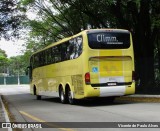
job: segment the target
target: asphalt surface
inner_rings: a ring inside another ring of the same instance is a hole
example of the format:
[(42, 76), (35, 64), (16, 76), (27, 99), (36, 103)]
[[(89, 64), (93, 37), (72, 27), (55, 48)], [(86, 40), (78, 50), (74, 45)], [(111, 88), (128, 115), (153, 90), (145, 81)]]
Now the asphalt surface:
[[(122, 97), (121, 96), (119, 100), (136, 101), (134, 102), (158, 102), (159, 104), (160, 100), (160, 95), (140, 95), (136, 94), (134, 95), (133, 95)], [(5, 106), (3, 99), (2, 101), (2, 97), (0, 93), (0, 123), (5, 122), (10, 122), (8, 114), (10, 113), (6, 110), (8, 109), (5, 109), (4, 104)], [(2, 131), (8, 131), (6, 130), (10, 131), (12, 129), (0, 129)], [(19, 121), (21, 121), (21, 118), (19, 118)], [(16, 113), (15, 111), (14, 113)]]

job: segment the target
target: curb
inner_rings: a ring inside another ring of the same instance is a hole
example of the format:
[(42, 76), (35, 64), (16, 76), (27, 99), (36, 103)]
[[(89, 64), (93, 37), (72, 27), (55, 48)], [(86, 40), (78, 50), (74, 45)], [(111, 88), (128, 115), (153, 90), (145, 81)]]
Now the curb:
[(156, 103), (160, 103), (160, 95), (146, 95), (134, 94), (136, 95), (124, 96), (118, 97), (117, 100), (127, 101), (134, 102), (143, 102)]
[(150, 95), (138, 94), (133, 94), (135, 95), (124, 96), (127, 97), (131, 97), (144, 98), (159, 98), (160, 100), (160, 95)]
[[(10, 122), (9, 117), (4, 105), (2, 100), (0, 95), (0, 103), (2, 106), (2, 110), (4, 114), (5, 120), (5, 122)], [(8, 131), (12, 131), (12, 128), (8, 128)]]

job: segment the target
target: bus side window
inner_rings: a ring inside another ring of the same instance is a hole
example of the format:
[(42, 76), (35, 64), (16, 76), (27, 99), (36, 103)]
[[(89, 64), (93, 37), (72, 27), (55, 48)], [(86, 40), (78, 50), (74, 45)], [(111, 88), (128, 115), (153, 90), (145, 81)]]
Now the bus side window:
[(40, 52), (39, 55), (39, 66), (43, 66), (45, 63), (45, 58), (44, 60), (45, 56), (44, 58), (45, 53), (44, 52)]
[(62, 61), (61, 60), (61, 45), (56, 45), (58, 46), (54, 46), (52, 50), (54, 52), (53, 54), (54, 60), (55, 58), (55, 63)]
[(61, 52), (62, 54), (61, 58), (62, 56), (62, 61), (69, 60), (70, 58), (70, 49), (69, 44), (70, 46), (69, 41), (68, 41), (62, 44)]
[(82, 52), (82, 45), (83, 39), (82, 41), (82, 36), (78, 37), (77, 38), (77, 44), (78, 56), (80, 56)]
[(46, 65), (49, 64), (49, 58), (48, 60), (49, 55), (49, 51), (48, 48), (45, 52), (45, 63)]
[(70, 39), (72, 40), (69, 40), (69, 44), (67, 48), (69, 56), (69, 59), (73, 59), (74, 47), (74, 39)]
[(80, 56), (82, 52), (82, 36), (81, 36), (74, 38), (69, 41), (70, 45), (69, 44), (69, 49), (70, 51), (69, 50), (70, 54), (69, 52), (70, 56), (70, 59), (74, 59)]
[(55, 47), (53, 47), (52, 46), (51, 51), (52, 63), (55, 63)]
[(67, 51), (67, 47), (66, 43), (63, 43), (61, 47), (61, 61), (63, 61), (67, 60), (66, 55)]
[(39, 59), (38, 55), (37, 53), (34, 57), (34, 59), (33, 68), (34, 68), (38, 67)]
[(51, 64), (53, 60), (51, 59), (53, 59), (52, 56), (51, 52), (51, 48), (50, 48), (48, 49), (47, 49), (45, 53), (46, 55), (46, 61), (45, 59), (46, 63), (47, 64)]

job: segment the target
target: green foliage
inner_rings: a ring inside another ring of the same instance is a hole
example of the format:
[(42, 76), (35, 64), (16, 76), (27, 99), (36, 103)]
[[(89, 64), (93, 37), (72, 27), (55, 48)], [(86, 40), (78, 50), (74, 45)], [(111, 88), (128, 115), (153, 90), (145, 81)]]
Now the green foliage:
[(18, 74), (21, 75), (25, 75), (25, 70), (29, 63), (28, 64), (29, 61), (27, 57), (26, 59), (26, 55), (21, 56), (11, 57), (9, 60), (8, 67), (10, 75), (14, 75), (17, 76)]
[(0, 66), (3, 66), (7, 64), (8, 59), (5, 57), (0, 55)]
[(7, 58), (7, 56), (5, 52), (6, 51), (4, 51), (0, 49), (0, 75), (2, 75), (2, 73), (6, 73), (4, 74), (8, 73), (10, 75), (16, 75), (17, 77), (18, 73), (20, 75), (25, 75), (25, 72), (26, 68), (29, 64), (29, 60), (31, 53), (30, 51), (26, 52), (25, 54), (21, 56), (17, 56), (9, 58)]
[[(27, 12), (28, 9), (33, 9), (31, 10), (39, 16), (33, 20), (28, 20), (26, 26), (30, 28), (31, 32), (26, 44), (28, 51), (34, 52), (34, 51), (47, 45), (54, 41), (67, 37), (89, 28), (118, 28), (127, 29), (131, 31), (133, 35), (135, 55), (136, 61), (136, 69), (140, 77), (142, 86), (151, 86), (147, 83), (154, 83), (154, 67), (155, 63), (154, 60), (154, 56), (158, 56), (156, 58), (160, 59), (160, 42), (157, 42), (160, 38), (158, 35), (160, 32), (160, 1), (156, 0), (102, 0), (46, 0), (48, 1), (40, 0), (22, 0), (22, 3)], [(156, 46), (158, 52), (154, 52)], [(157, 60), (158, 65), (160, 66), (160, 62)]]
[(24, 16), (22, 12), (21, 12), (19, 7), (18, 4), (18, 0), (1, 0), (0, 3), (0, 38), (2, 37), (6, 39), (11, 39), (13, 37), (18, 37), (19, 35), (18, 29), (19, 31), (22, 27), (21, 22), (24, 18)]
[[(130, 1), (122, 0), (46, 0), (48, 1), (40, 0), (22, 0), (22, 4), (24, 4), (26, 9), (31, 8), (37, 12), (38, 18), (34, 20), (28, 20), (27, 25), (31, 28), (30, 39), (31, 41), (36, 40), (35, 44), (40, 43), (39, 45), (48, 45), (52, 41), (56, 41), (65, 37), (70, 36), (79, 32), (82, 30), (90, 28), (124, 28), (132, 31), (133, 35), (137, 35), (137, 29), (141, 27), (138, 26), (147, 26), (147, 21), (150, 20), (149, 28), (153, 27), (149, 30), (154, 31), (155, 27), (159, 28), (160, 24), (159, 19), (159, 8), (160, 2), (156, 0), (151, 0), (153, 1), (147, 0), (148, 1), (142, 0), (134, 0)], [(149, 15), (149, 19), (148, 17), (144, 15)], [(28, 39), (28, 43), (30, 43), (29, 41)]]
[(6, 54), (4, 50), (0, 49), (0, 75), (1, 77), (2, 73), (6, 73), (7, 72), (6, 68), (8, 64), (8, 59)]
[(21, 3), (24, 5), (28, 5), (34, 2), (36, 0), (21, 0)]
[[(7, 65), (8, 59), (6, 54), (4, 50), (0, 49), (0, 67)], [(1, 72), (0, 71), (0, 73), (1, 73)]]

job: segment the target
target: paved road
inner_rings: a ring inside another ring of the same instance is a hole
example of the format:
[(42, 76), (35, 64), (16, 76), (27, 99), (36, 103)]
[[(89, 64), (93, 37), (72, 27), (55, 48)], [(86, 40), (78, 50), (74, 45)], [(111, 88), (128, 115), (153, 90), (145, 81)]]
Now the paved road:
[[(35, 96), (30, 95), (29, 90), (29, 86), (0, 86), (0, 93), (3, 94), (4, 98), (9, 102), (8, 105), (14, 117), (15, 120), (19, 122), (26, 122), (24, 121), (33, 122), (139, 122), (160, 122), (160, 104), (158, 103), (127, 102), (121, 101), (116, 101), (112, 104), (108, 104), (104, 102), (100, 102), (88, 100), (86, 101), (81, 101), (76, 105), (61, 104), (59, 98), (42, 97), (42, 100), (36, 100)], [(64, 128), (60, 126), (58, 129), (51, 129), (54, 130), (63, 130), (67, 131), (80, 130), (100, 130), (98, 129), (92, 129), (88, 128), (84, 129), (76, 128), (77, 129)], [(119, 128), (113, 129), (109, 128), (108, 130), (124, 130), (124, 128)], [(159, 130), (157, 129), (149, 128), (147, 130)], [(127, 128), (126, 130), (133, 130), (133, 128), (131, 129)], [(145, 128), (141, 129), (138, 130), (146, 130)], [(100, 129), (102, 130), (106, 130), (107, 129)]]

